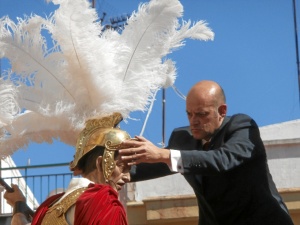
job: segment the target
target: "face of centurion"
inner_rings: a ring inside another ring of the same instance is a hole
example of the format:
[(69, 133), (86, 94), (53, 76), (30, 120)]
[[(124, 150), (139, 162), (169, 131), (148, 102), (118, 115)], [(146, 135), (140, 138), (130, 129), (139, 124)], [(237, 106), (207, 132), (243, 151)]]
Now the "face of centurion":
[(121, 156), (119, 155), (117, 155), (115, 163), (116, 165), (114, 170), (110, 178), (110, 181), (114, 181), (113, 182), (115, 185), (116, 186), (112, 188), (114, 188), (118, 191), (120, 191), (125, 184), (129, 182), (130, 182), (130, 173), (129, 173), (131, 166), (128, 165), (121, 160)]

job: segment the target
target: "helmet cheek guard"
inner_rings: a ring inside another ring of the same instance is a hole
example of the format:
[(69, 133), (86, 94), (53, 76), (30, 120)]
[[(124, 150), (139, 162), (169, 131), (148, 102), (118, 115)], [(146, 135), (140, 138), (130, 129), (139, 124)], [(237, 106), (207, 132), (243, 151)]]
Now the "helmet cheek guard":
[(130, 135), (126, 132), (119, 129), (116, 129), (109, 131), (106, 136), (107, 136), (107, 140), (105, 143), (105, 148), (103, 156), (102, 164), (103, 174), (106, 182), (108, 182), (108, 181), (112, 174), (116, 166), (115, 161), (115, 153), (120, 147), (120, 146), (124, 140), (130, 139)]

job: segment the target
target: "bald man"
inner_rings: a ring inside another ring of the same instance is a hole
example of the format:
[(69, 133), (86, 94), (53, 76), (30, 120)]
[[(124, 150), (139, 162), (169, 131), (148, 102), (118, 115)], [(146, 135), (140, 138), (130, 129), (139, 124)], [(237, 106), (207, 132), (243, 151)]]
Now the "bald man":
[(186, 111), (189, 122), (189, 126), (175, 129), (171, 135), (168, 147), (164, 149), (159, 148), (149, 141), (142, 137), (136, 137), (136, 140), (128, 140), (123, 143), (124, 149), (120, 151), (123, 160), (132, 161), (130, 165), (138, 165), (132, 172), (132, 181), (136, 181), (153, 178), (179, 172), (183, 175), (192, 187), (196, 195), (199, 207), (199, 225), (289, 225), (293, 224), (287, 209), (275, 186), (268, 168), (265, 148), (261, 139), (258, 127), (254, 120), (245, 114), (238, 114), (231, 116), (226, 116), (227, 110), (226, 100), (224, 92), (220, 85), (212, 81), (201, 81), (193, 86), (188, 93), (186, 101)]

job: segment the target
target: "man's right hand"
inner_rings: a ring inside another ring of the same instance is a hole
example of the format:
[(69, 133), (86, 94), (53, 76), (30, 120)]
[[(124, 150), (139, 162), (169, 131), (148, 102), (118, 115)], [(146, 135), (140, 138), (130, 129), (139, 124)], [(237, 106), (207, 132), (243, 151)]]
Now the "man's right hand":
[(140, 163), (156, 163), (160, 162), (165, 163), (168, 165), (172, 164), (171, 163), (170, 156), (170, 151), (171, 150), (167, 149), (160, 148), (156, 146), (148, 140), (143, 137), (137, 136), (133, 139), (127, 140), (122, 143), (122, 147), (119, 151), (122, 160), (127, 162), (129, 166), (130, 165), (136, 165)]
[(12, 192), (7, 192), (7, 190), (4, 194), (4, 198), (6, 199), (7, 203), (13, 207), (14, 207), (15, 203), (15, 202), (20, 201), (26, 202), (26, 199), (22, 192), (17, 185), (13, 184), (12, 183), (12, 187), (14, 191)]

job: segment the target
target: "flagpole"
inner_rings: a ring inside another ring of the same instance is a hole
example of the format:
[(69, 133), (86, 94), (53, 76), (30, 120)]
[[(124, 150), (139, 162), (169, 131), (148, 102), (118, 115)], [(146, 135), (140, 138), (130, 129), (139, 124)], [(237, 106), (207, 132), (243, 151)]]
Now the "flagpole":
[(300, 72), (299, 55), (298, 38), (297, 23), (296, 6), (296, 0), (293, 0), (293, 9), (294, 23), (295, 39), (296, 55), (297, 70), (298, 80), (298, 84), (299, 100), (299, 104), (300, 102)]

